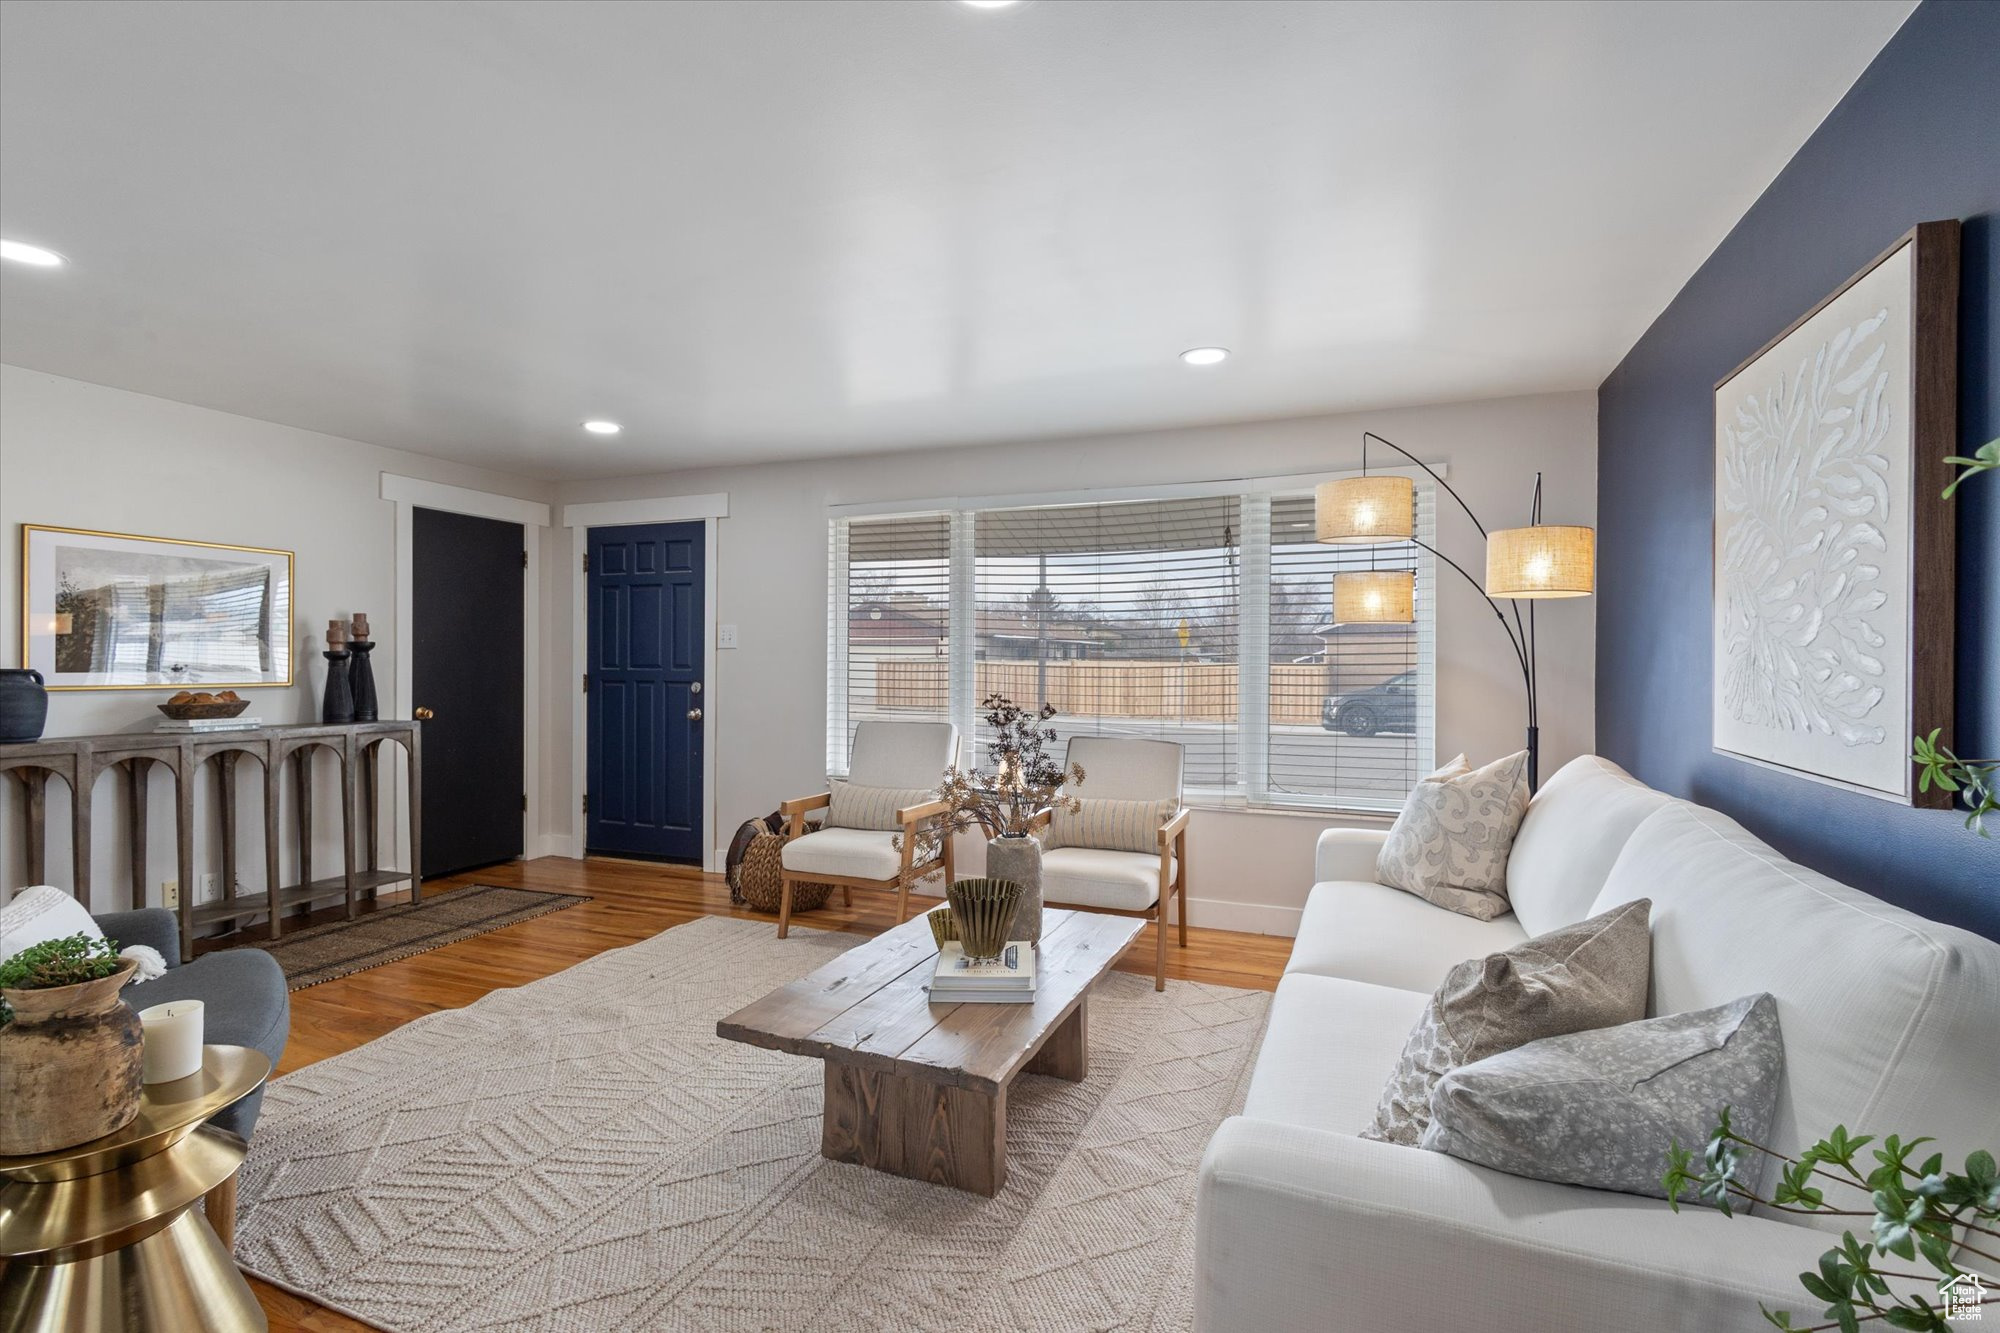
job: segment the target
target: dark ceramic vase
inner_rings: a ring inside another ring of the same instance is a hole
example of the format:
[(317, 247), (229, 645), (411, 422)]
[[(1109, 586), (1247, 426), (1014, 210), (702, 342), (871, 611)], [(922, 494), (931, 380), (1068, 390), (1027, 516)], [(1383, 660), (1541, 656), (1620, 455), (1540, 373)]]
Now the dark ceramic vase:
[(354, 703), (349, 674), (350, 653), (326, 651), (321, 654), (329, 662), (323, 698), (322, 721), (329, 724), (349, 723), (355, 720)]
[(47, 694), (41, 674), (33, 669), (0, 669), (0, 743), (32, 742), (40, 739), (45, 726), (47, 710)]
[(376, 645), (371, 641), (350, 641), (348, 646), (351, 655), (350, 670), (350, 687), (353, 704), (353, 721), (377, 721), (379, 716), (378, 694), (371, 663), (372, 648)]

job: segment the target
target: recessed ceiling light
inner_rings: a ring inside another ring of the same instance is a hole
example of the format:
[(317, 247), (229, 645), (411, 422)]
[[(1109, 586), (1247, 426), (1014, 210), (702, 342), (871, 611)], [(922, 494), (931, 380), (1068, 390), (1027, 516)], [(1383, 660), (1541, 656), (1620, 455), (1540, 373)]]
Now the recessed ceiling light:
[(1218, 364), (1227, 359), (1230, 354), (1228, 349), (1220, 347), (1198, 347), (1180, 353), (1180, 359), (1187, 364), (1195, 366), (1208, 366)]
[(0, 239), (0, 259), (41, 267), (60, 267), (66, 262), (64, 257), (52, 250), (18, 241)]
[(594, 419), (583, 422), (583, 428), (589, 433), (608, 436), (619, 434), (623, 427), (617, 422), (605, 419)]

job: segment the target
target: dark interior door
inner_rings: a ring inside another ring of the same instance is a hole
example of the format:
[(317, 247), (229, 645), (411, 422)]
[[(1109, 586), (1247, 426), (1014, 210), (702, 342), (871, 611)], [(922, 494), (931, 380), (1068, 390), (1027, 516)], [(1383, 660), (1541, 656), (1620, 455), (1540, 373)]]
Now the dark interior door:
[(702, 522), (607, 527), (590, 530), (588, 539), (587, 766), (587, 849), (597, 853), (700, 864), (702, 860), (703, 792), (702, 786), (705, 536)]
[(523, 583), (525, 576), (524, 530), (520, 524), (419, 508), (413, 512), (413, 706), (432, 714), (423, 724), (422, 873), (427, 878), (517, 858), (522, 854), (524, 743)]

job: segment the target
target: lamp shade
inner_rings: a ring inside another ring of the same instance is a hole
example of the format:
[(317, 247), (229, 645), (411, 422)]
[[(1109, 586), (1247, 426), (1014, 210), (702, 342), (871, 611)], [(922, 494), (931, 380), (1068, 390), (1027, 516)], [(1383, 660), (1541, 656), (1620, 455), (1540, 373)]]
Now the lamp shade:
[(1348, 478), (1322, 483), (1315, 490), (1316, 538), (1321, 543), (1383, 543), (1409, 540), (1413, 537), (1414, 483), (1408, 476), (1380, 475)]
[(1493, 531), (1488, 538), (1485, 589), (1489, 597), (1534, 599), (1586, 596), (1594, 591), (1594, 528), (1555, 524)]
[(1337, 624), (1373, 623), (1414, 623), (1414, 572), (1409, 570), (1367, 571), (1336, 572), (1332, 581), (1333, 622)]

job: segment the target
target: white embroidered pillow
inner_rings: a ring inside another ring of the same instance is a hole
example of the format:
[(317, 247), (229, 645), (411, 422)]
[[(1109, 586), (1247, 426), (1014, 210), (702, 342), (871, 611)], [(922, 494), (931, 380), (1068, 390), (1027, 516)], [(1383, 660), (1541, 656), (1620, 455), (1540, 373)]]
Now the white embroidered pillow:
[(1378, 857), (1377, 876), (1381, 883), (1410, 892), (1448, 910), (1487, 921), (1511, 910), (1506, 891), (1506, 868), (1512, 844), (1529, 803), (1525, 750), (1469, 772), (1463, 756), (1415, 784)]
[(831, 788), (831, 803), (822, 827), (883, 831), (899, 830), (901, 826), (896, 819), (897, 810), (925, 804), (935, 799), (935, 792), (922, 789), (903, 789), (863, 786), (849, 782), (837, 784)]

